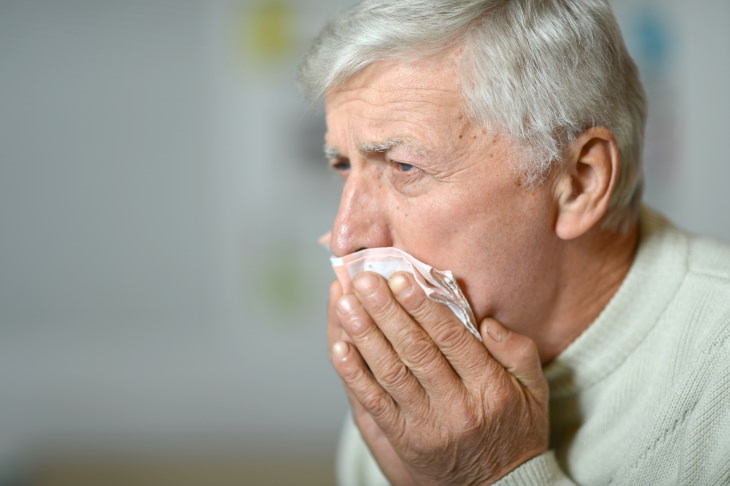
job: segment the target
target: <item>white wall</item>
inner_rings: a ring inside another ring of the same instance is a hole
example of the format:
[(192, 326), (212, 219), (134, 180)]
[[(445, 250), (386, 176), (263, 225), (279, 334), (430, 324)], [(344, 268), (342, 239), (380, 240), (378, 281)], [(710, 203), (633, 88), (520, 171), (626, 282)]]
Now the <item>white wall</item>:
[[(339, 185), (320, 162), (322, 119), (317, 109), (307, 110), (292, 81), (296, 56), (330, 11), (352, 2), (324, 1), (290, 4), (293, 39), (278, 62), (262, 62), (241, 38), (256, 2), (216, 0), (37, 1), (1, 0), (0, 5), (0, 398), (0, 463), (13, 464), (39, 451), (120, 452), (235, 449), (247, 454), (288, 451), (294, 454), (331, 454), (346, 403), (325, 356), (324, 321), (325, 290), (331, 277), (326, 253), (314, 243), (334, 214)], [(724, 0), (638, 2), (615, 0), (632, 50), (640, 48), (642, 14), (668, 28), (669, 57), (648, 80), (651, 98), (667, 105), (652, 107), (653, 122), (647, 199), (686, 227), (730, 239), (729, 157), (723, 143), (729, 130), (730, 87), (730, 4)]]

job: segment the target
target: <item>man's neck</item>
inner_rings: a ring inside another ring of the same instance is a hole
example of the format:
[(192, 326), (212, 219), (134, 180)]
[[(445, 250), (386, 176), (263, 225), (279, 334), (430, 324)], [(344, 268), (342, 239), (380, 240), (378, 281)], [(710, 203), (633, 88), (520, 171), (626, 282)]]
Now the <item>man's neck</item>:
[(551, 361), (566, 348), (595, 320), (609, 302), (620, 286), (629, 270), (634, 259), (638, 240), (638, 226), (634, 225), (629, 231), (619, 234), (595, 230), (573, 241), (565, 242), (561, 267), (565, 270), (556, 287), (550, 313), (532, 337), (538, 346), (542, 362), (547, 363)]

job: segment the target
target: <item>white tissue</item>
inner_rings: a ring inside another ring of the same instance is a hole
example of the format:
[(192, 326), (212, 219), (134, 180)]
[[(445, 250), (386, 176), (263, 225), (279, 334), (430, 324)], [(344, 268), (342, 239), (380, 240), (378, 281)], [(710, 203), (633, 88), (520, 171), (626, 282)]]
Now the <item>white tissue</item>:
[(396, 272), (407, 272), (412, 274), (429, 299), (446, 305), (471, 333), (481, 341), (481, 337), (476, 329), (475, 318), (470, 306), (450, 271), (444, 271), (438, 270), (424, 263), (402, 250), (391, 247), (366, 249), (341, 257), (331, 257), (331, 263), (339, 281), (345, 292), (350, 292), (352, 288), (352, 280), (356, 274), (367, 271), (374, 272), (387, 279)]

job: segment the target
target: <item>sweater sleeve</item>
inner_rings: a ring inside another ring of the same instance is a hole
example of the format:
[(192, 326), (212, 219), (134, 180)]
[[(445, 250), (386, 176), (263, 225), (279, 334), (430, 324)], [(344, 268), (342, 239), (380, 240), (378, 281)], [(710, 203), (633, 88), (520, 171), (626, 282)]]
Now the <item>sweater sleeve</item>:
[(553, 452), (549, 451), (529, 460), (496, 482), (494, 486), (567, 486), (575, 484), (562, 471), (559, 467)]
[(376, 462), (370, 453), (357, 428), (351, 414), (348, 414), (342, 429), (338, 449), (336, 464), (336, 476), (338, 486), (390, 486), (389, 482), (382, 473)]

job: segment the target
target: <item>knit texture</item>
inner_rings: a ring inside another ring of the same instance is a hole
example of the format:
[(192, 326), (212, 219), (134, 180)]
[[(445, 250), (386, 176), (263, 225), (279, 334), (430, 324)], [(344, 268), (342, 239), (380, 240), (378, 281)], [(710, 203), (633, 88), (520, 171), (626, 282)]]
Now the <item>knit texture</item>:
[[(550, 386), (551, 451), (530, 460), (497, 482), (500, 486), (562, 484), (601, 485), (730, 485), (730, 280), (730, 245), (692, 236), (678, 230), (657, 214), (645, 208), (642, 213), (639, 249), (633, 265), (616, 294), (595, 321), (544, 370)], [(338, 479), (342, 486), (374, 486), (387, 484), (350, 419), (344, 428), (338, 465)]]

